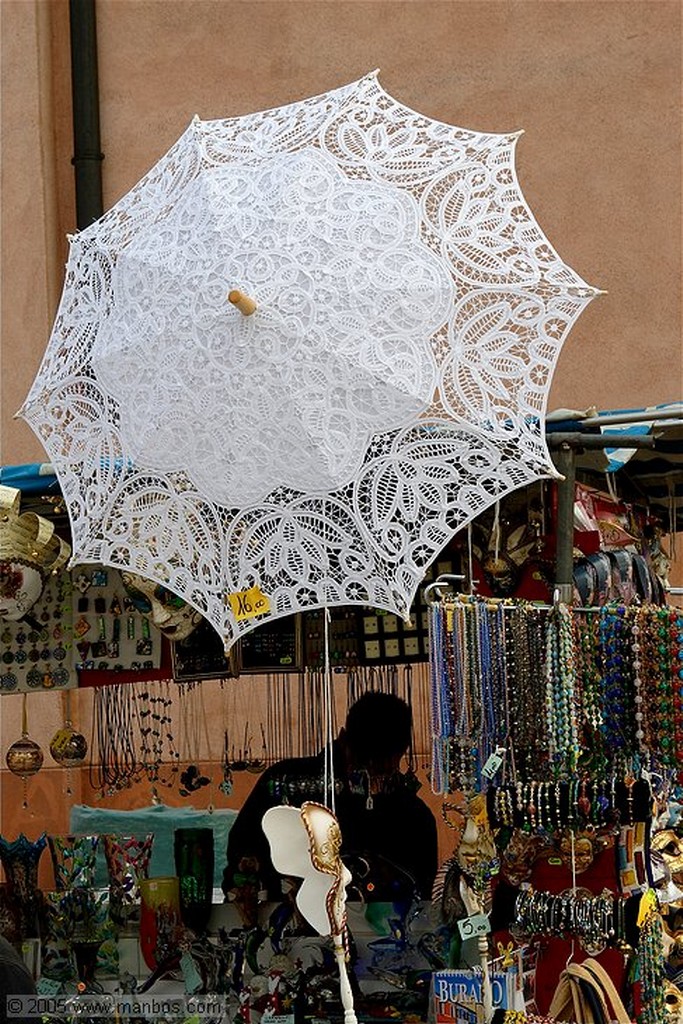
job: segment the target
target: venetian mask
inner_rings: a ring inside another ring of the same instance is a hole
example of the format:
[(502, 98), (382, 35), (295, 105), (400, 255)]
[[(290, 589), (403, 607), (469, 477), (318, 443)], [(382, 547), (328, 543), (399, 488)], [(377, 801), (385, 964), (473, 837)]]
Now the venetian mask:
[(667, 973), (670, 977), (683, 979), (683, 901), (679, 900), (663, 905), (661, 912), (663, 930), (662, 934), (663, 942), (663, 948), (667, 966)]
[(577, 875), (589, 869), (597, 853), (602, 849), (605, 844), (594, 836), (579, 832), (573, 834), (570, 830), (566, 830), (559, 836), (558, 847), (560, 856), (565, 866), (571, 869), (573, 865)]
[(283, 875), (293, 875), (304, 879), (296, 896), (297, 906), (308, 922), (322, 935), (341, 935), (345, 922), (346, 887), (351, 880), (351, 875), (340, 858), (341, 834), (338, 821), (329, 809), (314, 802), (305, 802), (300, 809), (289, 806), (271, 807), (263, 817), (262, 826), (271, 847), (271, 856), (275, 869)]
[(661, 854), (674, 882), (679, 886), (683, 886), (683, 837), (672, 829), (666, 829), (654, 833), (651, 838), (651, 849)]
[(0, 617), (6, 620), (17, 621), (24, 617), (42, 594), (44, 583), (43, 576), (36, 568), (16, 562), (10, 562), (2, 561), (0, 565)]
[(683, 993), (676, 985), (669, 981), (665, 981), (664, 1005), (667, 1013), (670, 1024), (683, 1024)]
[(509, 841), (501, 853), (501, 875), (512, 885), (518, 887), (531, 876), (535, 862), (545, 848), (549, 846), (549, 840), (543, 835), (529, 835), (516, 828), (512, 833)]
[(121, 577), (128, 596), (139, 611), (149, 616), (156, 627), (170, 640), (176, 641), (186, 639), (198, 625), (202, 617), (200, 613), (183, 599), (163, 586), (136, 574), (122, 571)]
[(462, 871), (469, 875), (474, 876), (482, 866), (491, 865), (496, 859), (496, 851), (494, 843), (488, 829), (479, 826), (471, 816), (466, 823), (461, 840), (456, 851), (455, 860)]

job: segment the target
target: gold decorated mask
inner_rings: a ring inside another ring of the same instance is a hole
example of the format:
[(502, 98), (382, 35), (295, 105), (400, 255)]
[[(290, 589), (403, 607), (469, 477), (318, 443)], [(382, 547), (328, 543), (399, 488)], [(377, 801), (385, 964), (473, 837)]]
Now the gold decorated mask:
[(660, 853), (669, 871), (674, 882), (679, 886), (683, 886), (683, 838), (674, 829), (666, 829), (654, 833), (651, 838), (651, 850)]

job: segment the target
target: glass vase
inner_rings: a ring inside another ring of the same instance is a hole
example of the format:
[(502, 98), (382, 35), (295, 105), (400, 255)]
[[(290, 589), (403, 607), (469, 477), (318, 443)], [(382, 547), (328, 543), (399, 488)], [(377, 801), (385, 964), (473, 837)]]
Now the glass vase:
[(153, 878), (141, 879), (139, 883), (141, 898), (140, 929), (140, 945), (143, 959), (150, 970), (154, 970), (163, 963), (168, 963), (169, 968), (179, 960), (178, 940), (181, 927), (179, 879), (175, 876), (166, 876)]
[(64, 890), (76, 887), (89, 888), (94, 887), (97, 849), (99, 840), (99, 835), (82, 835), (67, 834), (48, 836), (48, 840), (55, 878), (55, 889)]
[(53, 980), (62, 981), (71, 980), (75, 975), (75, 965), (71, 940), (74, 932), (76, 910), (71, 891), (67, 890), (45, 891), (41, 919), (41, 975)]
[(46, 833), (41, 834), (37, 840), (31, 841), (22, 832), (15, 840), (11, 841), (0, 835), (0, 858), (9, 888), (9, 894), (18, 912), (20, 937), (22, 941), (28, 938), (38, 937), (38, 912), (40, 908), (41, 895), (38, 886), (38, 866), (40, 858), (47, 844)]
[(197, 934), (205, 932), (212, 910), (214, 866), (214, 837), (212, 828), (185, 828), (176, 830), (174, 834), (174, 853), (176, 873), (179, 879), (180, 907), (183, 923)]
[(101, 987), (95, 983), (95, 975), (100, 947), (103, 941), (99, 938), (87, 939), (76, 938), (73, 942), (73, 949), (79, 983), (79, 991), (88, 992), (101, 991)]
[(19, 909), (12, 893), (11, 888), (7, 882), (0, 883), (0, 935), (4, 936), (13, 946), (21, 941), (20, 932), (20, 916)]
[(104, 851), (109, 879), (109, 912), (112, 919), (116, 924), (123, 925), (138, 909), (140, 901), (139, 881), (148, 875), (154, 837), (151, 833), (143, 839), (132, 836), (124, 836), (107, 834), (103, 836)]

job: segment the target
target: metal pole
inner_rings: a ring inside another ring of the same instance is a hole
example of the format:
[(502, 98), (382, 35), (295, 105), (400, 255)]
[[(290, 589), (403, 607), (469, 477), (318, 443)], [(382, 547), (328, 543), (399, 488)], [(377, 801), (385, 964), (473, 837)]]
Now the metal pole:
[(573, 432), (551, 432), (546, 435), (547, 445), (552, 449), (562, 449), (566, 444), (578, 449), (648, 449), (657, 450), (660, 443), (659, 439), (650, 434), (636, 436), (626, 435), (622, 438), (617, 435), (594, 434)]
[(582, 426), (599, 426), (646, 423), (653, 421), (675, 420), (683, 414), (683, 403), (672, 403), (668, 410), (645, 410), (629, 413), (616, 413), (592, 416), (578, 421)]
[(71, 47), (73, 124), (75, 184), (77, 224), (79, 230), (86, 228), (101, 216), (103, 212), (101, 164), (104, 158), (101, 148), (100, 134), (98, 69), (95, 6), (95, 0), (69, 0)]
[(555, 581), (560, 601), (566, 604), (571, 604), (573, 600), (573, 550), (574, 528), (575, 470), (575, 450), (565, 442), (553, 454), (553, 460), (558, 471), (564, 477), (557, 482), (558, 494), (556, 541)]

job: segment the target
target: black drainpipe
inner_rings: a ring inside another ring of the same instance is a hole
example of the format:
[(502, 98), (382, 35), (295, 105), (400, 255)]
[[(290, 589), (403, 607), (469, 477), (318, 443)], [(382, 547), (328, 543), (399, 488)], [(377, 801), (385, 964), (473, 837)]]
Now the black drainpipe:
[(75, 171), (75, 188), (77, 227), (81, 231), (102, 215), (103, 211), (101, 164), (105, 156), (101, 151), (99, 112), (99, 97), (95, 0), (69, 0), (71, 52), (74, 155), (72, 161)]

